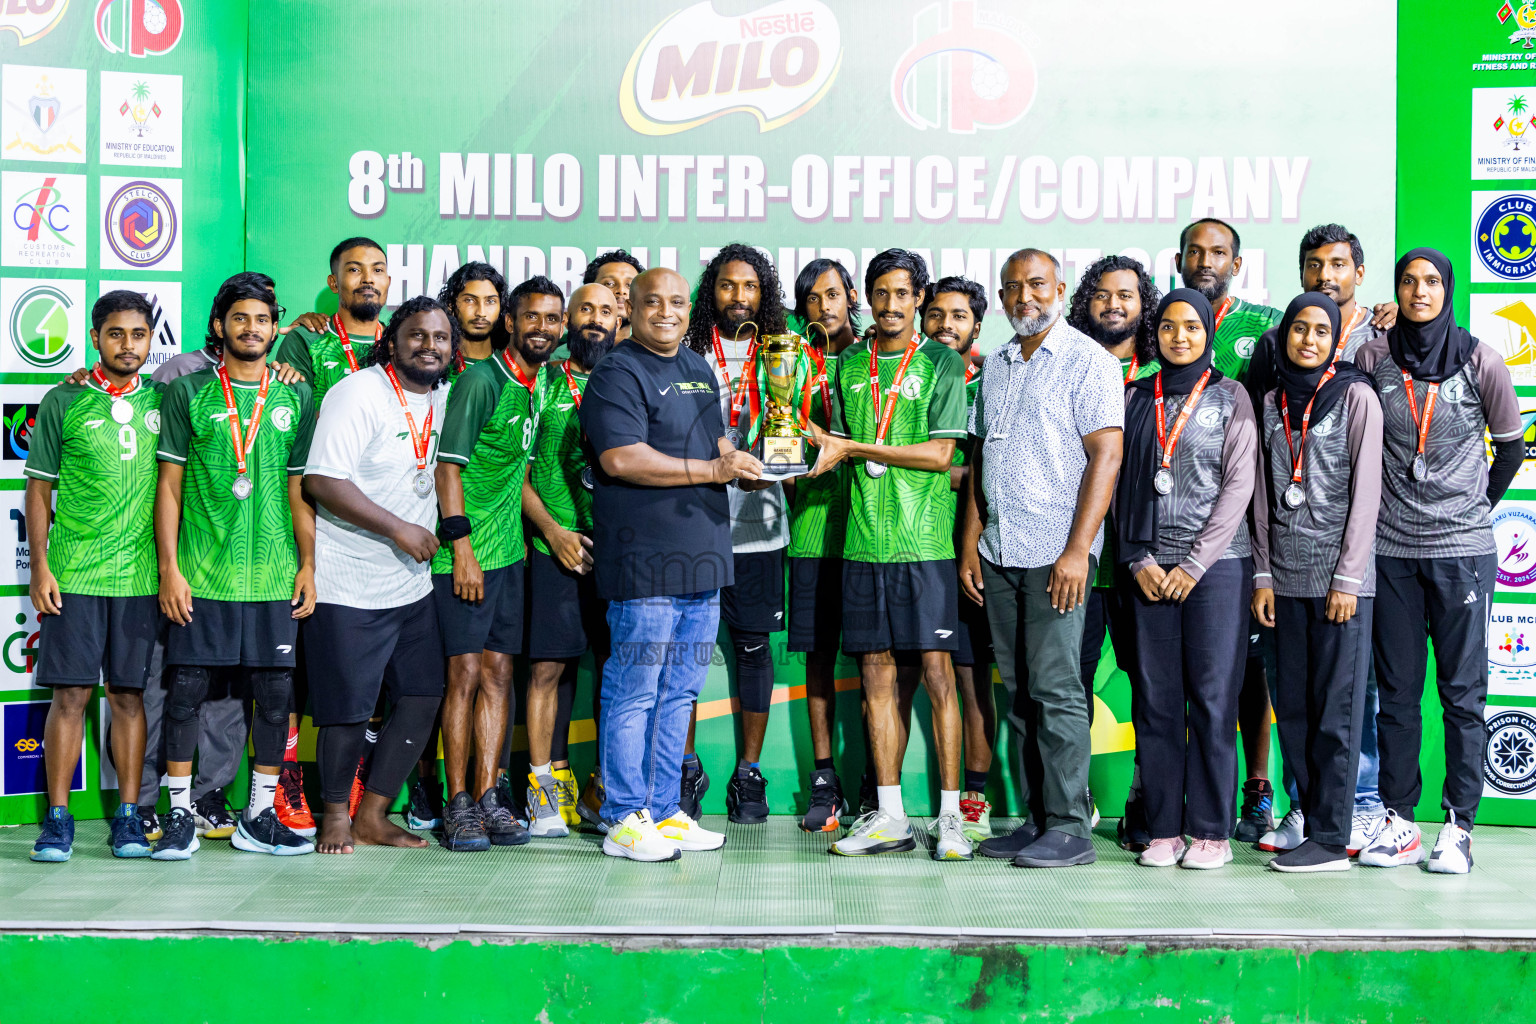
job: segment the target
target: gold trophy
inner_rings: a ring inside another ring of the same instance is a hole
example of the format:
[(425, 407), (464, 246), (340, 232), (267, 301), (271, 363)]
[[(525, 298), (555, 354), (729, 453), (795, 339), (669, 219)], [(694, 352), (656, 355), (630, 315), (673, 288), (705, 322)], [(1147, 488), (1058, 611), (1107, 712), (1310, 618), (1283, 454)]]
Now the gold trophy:
[(805, 439), (802, 432), (796, 386), (802, 340), (797, 334), (764, 335), (762, 349), (767, 377), (765, 414), (763, 419), (761, 458), (765, 468), (765, 477), (780, 480), (808, 473), (809, 468), (805, 460)]

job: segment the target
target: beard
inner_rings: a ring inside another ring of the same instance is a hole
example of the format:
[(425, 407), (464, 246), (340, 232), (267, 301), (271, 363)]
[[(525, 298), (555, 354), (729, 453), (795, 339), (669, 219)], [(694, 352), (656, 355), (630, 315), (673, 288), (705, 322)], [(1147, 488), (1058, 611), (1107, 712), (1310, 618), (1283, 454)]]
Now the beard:
[(444, 374), (443, 367), (425, 367), (412, 362), (404, 362), (396, 361), (395, 366), (397, 373), (406, 378), (414, 384), (421, 387), (429, 387), (439, 382)]
[(1008, 315), (1008, 320), (1016, 335), (1022, 338), (1029, 337), (1039, 334), (1048, 328), (1060, 315), (1062, 303), (1059, 299), (1035, 316), (1031, 317)]
[(512, 344), (518, 353), (530, 364), (535, 366), (546, 363), (558, 340), (540, 330), (526, 334), (519, 335), (512, 340)]
[(733, 306), (726, 309), (718, 311), (720, 329), (723, 337), (728, 334), (735, 335), (746, 324), (753, 321), (758, 311), (746, 306), (739, 308)]
[(1232, 279), (1232, 274), (1226, 276), (1217, 275), (1213, 281), (1208, 283), (1185, 284), (1205, 297), (1214, 307), (1226, 294)]
[(383, 307), (382, 303), (371, 300), (355, 300), (346, 307), (353, 318), (366, 322), (376, 320)]
[(568, 333), (567, 342), (570, 353), (575, 362), (589, 370), (593, 369), (597, 362), (613, 349), (616, 338), (616, 329), (604, 329), (595, 324), (588, 324), (576, 330)]
[(1117, 328), (1109, 328), (1104, 326), (1098, 321), (1090, 318), (1088, 335), (1104, 347), (1112, 348), (1119, 345), (1135, 336), (1138, 328), (1138, 324), (1129, 320), (1123, 325)]

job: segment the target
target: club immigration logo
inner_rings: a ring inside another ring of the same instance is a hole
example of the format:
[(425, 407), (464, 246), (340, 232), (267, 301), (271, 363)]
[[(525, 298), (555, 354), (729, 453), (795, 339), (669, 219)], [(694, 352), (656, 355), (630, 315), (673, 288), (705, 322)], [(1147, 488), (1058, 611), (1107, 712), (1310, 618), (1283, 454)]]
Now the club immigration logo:
[(1536, 5), (1524, 2), (1517, 7), (1509, 2), (1504, 2), (1496, 12), (1500, 24), (1508, 27), (1507, 23), (1513, 17), (1515, 24), (1515, 31), (1508, 37), (1511, 45), (1518, 43), (1526, 50), (1536, 48)]
[(57, 366), (72, 355), (74, 347), (70, 340), (72, 321), (71, 311), (81, 304), (58, 284), (44, 282), (29, 287), (18, 298), (12, 307), (7, 326), (10, 345), (26, 369), (36, 368), (45, 369)]
[(631, 130), (656, 137), (683, 132), (730, 113), (743, 112), (754, 116), (762, 133), (790, 123), (816, 105), (829, 92), (842, 63), (840, 28), (832, 9), (817, 0), (781, 0), (745, 15), (721, 16), (707, 0), (678, 11), (657, 25), (640, 43), (627, 64), (621, 79), (619, 101), (622, 115)]
[(4, 109), (0, 113), (0, 129), (4, 136), (3, 155), (10, 159), (84, 163), (86, 132), (85, 101), (87, 86), (85, 71), (77, 69), (7, 64), (0, 74), (0, 91), (5, 97)]
[(35, 42), (45, 36), (59, 24), (68, 8), (70, 0), (26, 0), (20, 3), (12, 1), (0, 5), (0, 34), (8, 32), (15, 37), (18, 47)]
[(100, 158), (103, 163), (122, 164), (146, 164), (164, 167), (181, 167), (182, 160), (182, 75), (137, 74), (103, 71), (101, 75), (100, 134)]
[(181, 181), (172, 179), (115, 179), (103, 177), (101, 181), (104, 197), (110, 187), (116, 189), (103, 203), (103, 245), (101, 259), (102, 269), (146, 269), (181, 270), (178, 208), (180, 204)]
[(158, 56), (168, 53), (180, 42), (184, 21), (180, 0), (98, 0), (94, 18), (95, 32), (100, 43), (111, 53), (124, 53), (134, 57)]
[(12, 207), (10, 215), (0, 227), (0, 251), (5, 265), (38, 268), (85, 268), (85, 175), (5, 171), (0, 177), (0, 185)]
[[(1487, 280), (1521, 280), (1536, 276), (1536, 194), (1520, 192), (1496, 195), (1482, 210), (1477, 219), (1473, 239), (1473, 248), (1480, 266), (1476, 268), (1488, 274)], [(1474, 192), (1474, 204), (1483, 197)]]
[(1013, 125), (1025, 115), (1034, 100), (1037, 83), (1036, 67), (1030, 53), (999, 19), (978, 13), (974, 0), (950, 0), (945, 20), (937, 3), (919, 10), (913, 19), (913, 44), (898, 59), (891, 78), (891, 98), (897, 112), (910, 126), (921, 130), (943, 127), (954, 134), (973, 134), (978, 128), (999, 129)]

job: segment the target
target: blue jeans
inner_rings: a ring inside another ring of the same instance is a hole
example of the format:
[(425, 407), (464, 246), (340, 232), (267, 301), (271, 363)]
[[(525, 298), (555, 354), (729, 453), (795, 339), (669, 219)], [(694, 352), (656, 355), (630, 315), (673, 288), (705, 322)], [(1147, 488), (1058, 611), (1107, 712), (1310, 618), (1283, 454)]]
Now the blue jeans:
[(1377, 742), (1376, 715), (1379, 710), (1379, 697), (1374, 663), (1368, 676), (1360, 751), (1354, 801), (1355, 811), (1382, 813), (1385, 809), (1378, 791), (1380, 760)]
[(601, 731), (602, 773), (606, 797), (601, 814), (608, 820), (618, 820), (633, 812), (649, 810), (654, 821), (663, 821), (678, 811), (682, 757), (693, 704), (702, 689), (713, 656), (719, 624), (719, 590), (690, 594), (609, 602), (607, 614), (612, 646), (603, 674)]

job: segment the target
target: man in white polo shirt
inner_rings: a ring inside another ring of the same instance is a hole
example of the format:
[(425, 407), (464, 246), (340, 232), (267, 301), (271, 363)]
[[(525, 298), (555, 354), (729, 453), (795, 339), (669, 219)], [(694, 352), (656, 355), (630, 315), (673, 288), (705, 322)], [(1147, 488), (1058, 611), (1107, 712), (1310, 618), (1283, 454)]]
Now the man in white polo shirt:
[[(385, 817), (430, 733), (443, 693), (442, 645), (432, 595), (430, 560), (440, 544), (431, 529), (439, 517), (434, 485), (437, 438), (446, 408), (448, 372), (459, 342), (458, 322), (433, 298), (421, 296), (403, 302), (367, 358), (369, 365), (335, 384), (325, 401), (305, 472), (305, 490), (316, 502), (316, 591), (324, 598), (307, 624), (305, 644), (325, 813), (316, 848), (323, 853), (351, 853), (357, 844), (426, 847), (426, 841), (390, 823)], [(385, 685), (393, 708), (381, 729), (356, 820), (349, 819), (349, 797), (369, 718)], [(443, 537), (468, 535), (468, 522), (452, 516), (441, 527)]]

